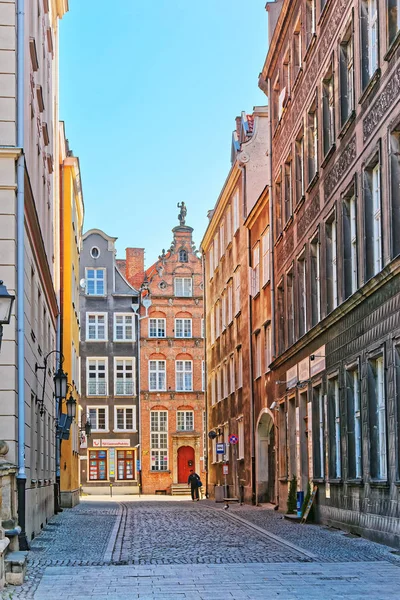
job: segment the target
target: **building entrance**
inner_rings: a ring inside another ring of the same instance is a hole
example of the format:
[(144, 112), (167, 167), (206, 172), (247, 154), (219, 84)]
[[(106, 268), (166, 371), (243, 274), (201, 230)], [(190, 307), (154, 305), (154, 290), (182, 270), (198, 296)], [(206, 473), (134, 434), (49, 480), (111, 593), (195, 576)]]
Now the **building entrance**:
[(261, 418), (258, 425), (258, 455), (257, 490), (259, 502), (275, 502), (275, 441), (273, 421), (271, 417), (268, 413), (264, 413)]
[(189, 446), (183, 446), (178, 449), (178, 483), (187, 483), (191, 468), (195, 471), (195, 460), (194, 449)]

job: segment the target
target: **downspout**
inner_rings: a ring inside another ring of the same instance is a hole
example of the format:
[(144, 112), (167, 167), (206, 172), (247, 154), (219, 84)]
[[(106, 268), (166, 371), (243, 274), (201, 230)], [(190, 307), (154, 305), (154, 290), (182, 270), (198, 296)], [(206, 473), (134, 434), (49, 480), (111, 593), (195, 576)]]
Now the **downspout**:
[[(255, 461), (255, 421), (254, 412), (255, 408), (254, 397), (253, 374), (252, 339), (252, 297), (250, 292), (248, 298), (248, 325), (249, 347), (249, 355), (250, 391), (250, 415), (251, 467), (252, 504), (257, 506), (256, 464)], [(245, 166), (239, 164), (242, 174), (242, 188), (243, 202), (245, 210), (244, 216), (247, 216), (247, 198), (246, 171)], [(250, 232), (247, 227), (247, 252), (248, 256), (247, 261), (247, 267), (249, 268), (251, 261)], [(248, 276), (248, 271), (246, 275)]]
[[(271, 94), (271, 80), (268, 78), (268, 133), (269, 175), (269, 179), (268, 183), (269, 189), (269, 213), (270, 235), (270, 283), (271, 305), (271, 334), (272, 356), (274, 360), (276, 357), (276, 330), (275, 307), (275, 285), (274, 262), (274, 226), (273, 203), (272, 168), (273, 168), (272, 157), (272, 123), (270, 102)], [(277, 415), (274, 411), (275, 441), (276, 452), (275, 483), (276, 506), (279, 506), (279, 491), (278, 476), (279, 444), (278, 428), (275, 423)]]
[(205, 283), (206, 279), (205, 274), (205, 265), (206, 261), (205, 252), (202, 250), (202, 264), (203, 286), (203, 308), (204, 330), (204, 339), (203, 343), (204, 359), (204, 395), (205, 417), (205, 441), (203, 451), (204, 462), (203, 467), (206, 473), (206, 498), (209, 498), (209, 488), (208, 465), (208, 416), (208, 409), (207, 394), (208, 384), (207, 386), (208, 379), (207, 375), (208, 371), (207, 366), (207, 355), (206, 332), (206, 292), (205, 294), (206, 287)]
[[(64, 270), (64, 232), (63, 228), (64, 192), (64, 168), (60, 176), (60, 186), (59, 193), (60, 201), (59, 228), (60, 250), (61, 254), (60, 259), (59, 289), (58, 293), (59, 313), (57, 317), (57, 327), (56, 348), (59, 359), (58, 368), (62, 365), (61, 359), (62, 353), (62, 321), (61, 314), (64, 307), (63, 282)], [(56, 398), (55, 414), (56, 418), (56, 430), (55, 434), (56, 450), (56, 463), (55, 467), (56, 473), (56, 480), (54, 486), (54, 513), (62, 512), (61, 503), (61, 476), (60, 472), (61, 452), (61, 445), (62, 441), (58, 429), (60, 414), (61, 412), (60, 399)]]
[(18, 464), (17, 483), (18, 505), (18, 520), (21, 531), (19, 535), (19, 549), (24, 550), (30, 549), (26, 534), (26, 490), (25, 453), (25, 381), (24, 348), (25, 344), (24, 305), (24, 189), (25, 168), (24, 147), (24, 27), (25, 9), (24, 0), (17, 0), (17, 132), (17, 146), (22, 149), (17, 161), (17, 341), (18, 347), (17, 351), (18, 381)]
[(140, 470), (137, 475), (138, 479), (139, 493), (139, 498), (141, 493), (142, 481), (142, 459), (141, 436), (141, 390), (140, 367), (141, 330), (140, 323), (140, 305), (141, 297), (139, 294), (139, 307), (137, 315), (137, 362), (136, 366), (137, 388), (138, 419), (138, 451), (140, 466)]

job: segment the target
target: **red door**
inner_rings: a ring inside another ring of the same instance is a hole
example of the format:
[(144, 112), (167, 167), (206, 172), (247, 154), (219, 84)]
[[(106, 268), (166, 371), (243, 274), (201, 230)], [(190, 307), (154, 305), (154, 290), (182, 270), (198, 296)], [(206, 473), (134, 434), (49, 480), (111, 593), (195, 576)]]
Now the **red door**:
[(178, 483), (187, 483), (190, 472), (191, 469), (195, 470), (194, 451), (192, 447), (187, 446), (183, 446), (178, 449)]

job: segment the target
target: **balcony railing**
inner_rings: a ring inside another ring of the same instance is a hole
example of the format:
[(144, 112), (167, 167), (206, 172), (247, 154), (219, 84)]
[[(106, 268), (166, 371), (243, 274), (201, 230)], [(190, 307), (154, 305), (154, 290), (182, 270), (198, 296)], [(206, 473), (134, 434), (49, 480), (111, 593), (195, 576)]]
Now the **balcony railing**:
[(116, 382), (115, 391), (115, 395), (133, 395), (134, 393), (134, 388), (133, 381), (118, 381)]
[(106, 396), (107, 394), (107, 390), (108, 386), (107, 381), (103, 380), (94, 380), (94, 379), (88, 381), (87, 390), (87, 395), (90, 396)]

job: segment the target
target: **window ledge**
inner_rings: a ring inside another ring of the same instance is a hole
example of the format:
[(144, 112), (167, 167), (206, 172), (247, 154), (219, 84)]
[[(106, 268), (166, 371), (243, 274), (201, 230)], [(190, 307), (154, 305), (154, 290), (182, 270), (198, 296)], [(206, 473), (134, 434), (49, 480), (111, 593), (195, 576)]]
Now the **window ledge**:
[(336, 148), (336, 144), (334, 143), (333, 143), (328, 151), (321, 164), (321, 168), (325, 168), (328, 163), (335, 152)]
[(235, 314), (235, 318), (238, 318), (241, 314), (241, 309)]
[(92, 434), (93, 433), (94, 433), (98, 434), (97, 433), (101, 434), (110, 433), (110, 430), (109, 429), (105, 430), (101, 430), (91, 429)]
[(315, 483), (319, 483), (324, 484), (326, 483), (324, 478), (313, 478), (313, 482)]
[(317, 171), (313, 178), (310, 182), (306, 190), (307, 193), (309, 193), (313, 188), (315, 186), (319, 179), (319, 175), (318, 171)]
[(295, 206), (294, 210), (294, 214), (296, 214), (300, 209), (303, 205), (305, 201), (305, 195), (303, 195), (300, 199)]
[(284, 227), (283, 231), (287, 231), (290, 227), (293, 222), (293, 214), (292, 214), (287, 221)]
[(377, 480), (371, 479), (369, 483), (370, 483), (371, 487), (385, 489), (389, 489), (389, 482), (386, 480)]
[(303, 70), (302, 66), (301, 66), (298, 71), (296, 75), (295, 79), (292, 86), (291, 93), (293, 96), (295, 92), (295, 90), (299, 84)]
[(329, 480), (328, 478), (328, 483), (331, 484), (335, 485), (339, 485), (343, 484), (343, 479), (341, 478), (330, 478)]
[(346, 479), (346, 484), (350, 486), (360, 486), (364, 485), (364, 483), (362, 479), (348, 479), (347, 481)]
[(339, 133), (338, 134), (338, 138), (341, 139), (345, 136), (348, 131), (355, 120), (356, 114), (355, 110), (352, 110), (352, 111), (347, 119), (343, 125)]
[(36, 340), (36, 337), (34, 332), (35, 331), (31, 330), (31, 337), (33, 342), (37, 341)]
[(375, 88), (377, 84), (380, 79), (381, 72), (380, 68), (377, 68), (375, 72), (370, 79), (358, 102), (361, 106), (364, 102), (371, 94)]
[(281, 231), (275, 241), (274, 246), (276, 247), (280, 242), (283, 238), (283, 234)]
[(282, 477), (278, 477), (278, 481), (284, 483), (288, 481), (288, 480), (287, 476), (280, 476)]
[(260, 295), (260, 291), (256, 291), (258, 292), (252, 297), (253, 300), (257, 299)]
[(155, 473), (159, 474), (162, 473), (169, 474), (172, 472), (169, 470), (149, 470), (149, 474)]
[[(135, 429), (115, 429), (114, 428), (113, 433), (137, 433), (137, 430)], [(118, 409), (118, 405), (116, 405), (117, 407)], [(124, 448), (119, 448), (122, 449)]]
[(270, 279), (269, 279), (264, 283), (263, 283), (262, 287), (263, 291), (270, 283)]
[(319, 20), (318, 21), (318, 25), (321, 27), (324, 23), (326, 19), (328, 12), (329, 7), (332, 2), (332, 0), (327, 0), (320, 14)]
[(395, 52), (400, 45), (400, 29), (391, 43), (387, 52), (384, 57), (384, 60), (389, 61), (393, 56)]
[(312, 35), (311, 39), (306, 49), (306, 52), (303, 58), (303, 59), (307, 64), (307, 61), (316, 42), (317, 36), (316, 32), (315, 31)]

